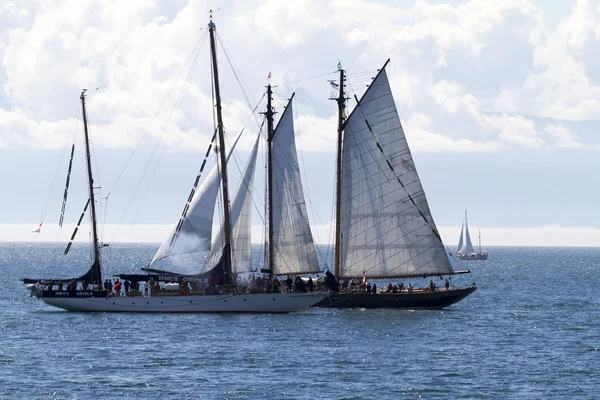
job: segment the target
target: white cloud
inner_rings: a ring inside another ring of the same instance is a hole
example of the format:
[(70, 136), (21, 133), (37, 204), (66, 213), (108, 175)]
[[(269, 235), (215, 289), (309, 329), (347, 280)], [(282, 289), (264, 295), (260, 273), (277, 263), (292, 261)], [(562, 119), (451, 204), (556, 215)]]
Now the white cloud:
[[(388, 71), (399, 111), (414, 151), (492, 151), (515, 147), (538, 148), (578, 148), (577, 132), (565, 131), (559, 118), (584, 120), (597, 116), (600, 109), (600, 64), (597, 60), (600, 17), (597, 0), (579, 1), (571, 14), (565, 17), (553, 32), (547, 29), (543, 11), (528, 0), (510, 0), (492, 3), (484, 0), (466, 0), (457, 6), (418, 1), (411, 7), (357, 0), (305, 1), (290, 2), (270, 1), (242, 1), (215, 14), (219, 33), (242, 73), (250, 96), (258, 97), (267, 73), (273, 70), (274, 80), (289, 82), (333, 70), (339, 58), (350, 72), (352, 87), (359, 95), (367, 80), (351, 73), (375, 69), (388, 55), (393, 59)], [(184, 38), (207, 24), (205, 4), (194, 0), (168, 18), (160, 14), (162, 0), (86, 1), (30, 2), (9, 2), (0, 8), (0, 50), (2, 86), (0, 92), (0, 147), (55, 146), (68, 125), (81, 88), (90, 88), (89, 111), (93, 132), (101, 134), (96, 144), (107, 147), (134, 147), (150, 124), (172, 86), (171, 94), (151, 125), (150, 139), (169, 135), (164, 144), (171, 149), (200, 149), (212, 132), (212, 112), (206, 40), (199, 59), (198, 72), (182, 90), (184, 79), (172, 83), (185, 66), (193, 47), (206, 30)], [(335, 107), (328, 105), (325, 78), (281, 87), (280, 90), (299, 89), (298, 104), (307, 106), (297, 113), (304, 149), (332, 151), (335, 138)], [(225, 54), (220, 53), (226, 130), (234, 135), (248, 117), (248, 108), (227, 65)], [(557, 120), (540, 126), (528, 114)]]

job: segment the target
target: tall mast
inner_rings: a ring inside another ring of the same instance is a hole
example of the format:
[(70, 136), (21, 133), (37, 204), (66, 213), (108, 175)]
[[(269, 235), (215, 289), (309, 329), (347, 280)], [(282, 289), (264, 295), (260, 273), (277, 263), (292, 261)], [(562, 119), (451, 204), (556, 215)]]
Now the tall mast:
[(221, 167), (224, 219), (223, 224), (225, 235), (225, 244), (223, 250), (223, 271), (227, 276), (227, 281), (224, 281), (225, 284), (232, 283), (231, 252), (231, 232), (229, 204), (227, 167), (225, 151), (225, 144), (222, 117), (222, 110), (219, 83), (217, 60), (215, 41), (215, 25), (212, 20), (212, 11), (211, 9), (210, 20), (208, 25), (210, 34), (212, 67), (214, 79), (214, 84), (216, 103), (218, 133), (220, 152), (219, 150)]
[(340, 275), (341, 263), (341, 196), (342, 174), (342, 149), (343, 131), (346, 100), (344, 90), (344, 83), (345, 79), (344, 75), (345, 71), (341, 68), (341, 64), (338, 64), (340, 76), (339, 79), (339, 94), (337, 98), (333, 99), (337, 101), (338, 107), (338, 129), (337, 152), (336, 179), (336, 212), (335, 219), (336, 223), (335, 230), (335, 255), (334, 274), (338, 279)]
[(272, 275), (274, 271), (274, 232), (273, 209), (273, 198), (272, 194), (273, 190), (273, 168), (272, 143), (274, 130), (273, 126), (274, 112), (272, 106), (272, 89), (270, 83), (267, 87), (267, 111), (264, 113), (267, 119), (267, 156), (268, 166), (267, 170), (268, 178), (268, 242), (269, 245), (268, 250), (268, 269), (270, 270), (269, 274)]
[(479, 253), (481, 253), (481, 231), (479, 228), (479, 233), (478, 237), (479, 241)]
[(95, 282), (100, 285), (102, 280), (100, 261), (100, 254), (97, 229), (96, 209), (95, 204), (93, 180), (92, 172), (88, 130), (86, 109), (85, 106), (85, 93), (87, 89), (83, 89), (80, 97), (82, 105), (82, 110), (84, 126), (85, 142), (88, 175), (89, 193), (91, 208), (92, 231), (92, 235), (94, 251), (94, 261), (91, 270), (92, 274), (91, 278), (92, 282)]

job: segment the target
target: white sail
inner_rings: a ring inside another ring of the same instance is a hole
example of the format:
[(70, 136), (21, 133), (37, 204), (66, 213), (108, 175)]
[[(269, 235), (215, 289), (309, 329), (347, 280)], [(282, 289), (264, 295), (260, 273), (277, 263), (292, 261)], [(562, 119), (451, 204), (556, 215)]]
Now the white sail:
[(387, 278), (447, 274), (453, 271), (437, 229), (431, 215), (423, 189), (413, 162), (392, 95), (385, 68), (377, 76), (345, 124), (342, 161), (341, 236), (338, 241), (341, 245), (341, 277), (355, 277), (362, 276)]
[(284, 112), (273, 134), (272, 146), (273, 166), (272, 192), (273, 202), (273, 221), (274, 237), (272, 245), (274, 249), (273, 273), (277, 275), (320, 272), (313, 239), (310, 228), (303, 191), (295, 143), (294, 124), (292, 105), (291, 101)]
[[(232, 265), (232, 271), (234, 274), (238, 273), (249, 272), (252, 270), (251, 259), (251, 221), (253, 184), (254, 178), (256, 161), (258, 149), (259, 137), (257, 138), (247, 163), (242, 173), (240, 182), (232, 199), (230, 215), (231, 215)], [(208, 271), (214, 267), (220, 260), (223, 252), (224, 242), (224, 236), (223, 225), (221, 225), (218, 233), (214, 240), (208, 257), (202, 269), (202, 273)]]
[(460, 252), (461, 248), (462, 250), (464, 239), (463, 241), (464, 231), (464, 221), (463, 224), (461, 228), (461, 234), (460, 232), (459, 242), (457, 248), (457, 252)]
[[(151, 261), (150, 265), (164, 258), (174, 255), (193, 253), (201, 251), (206, 251), (210, 249), (214, 210), (219, 190), (221, 179), (218, 162), (211, 170), (197, 190), (190, 196), (191, 198), (186, 205), (185, 217), (180, 219), (174, 226), (171, 232), (161, 245)], [(239, 133), (227, 156), (227, 162), (240, 137), (242, 132)]]
[(468, 228), (467, 214), (467, 210), (465, 210), (464, 228), (464, 234), (465, 238), (463, 243), (462, 240), (462, 231), (461, 234), (461, 244), (459, 245), (459, 249), (457, 252), (464, 255), (469, 254), (475, 253), (471, 240)]

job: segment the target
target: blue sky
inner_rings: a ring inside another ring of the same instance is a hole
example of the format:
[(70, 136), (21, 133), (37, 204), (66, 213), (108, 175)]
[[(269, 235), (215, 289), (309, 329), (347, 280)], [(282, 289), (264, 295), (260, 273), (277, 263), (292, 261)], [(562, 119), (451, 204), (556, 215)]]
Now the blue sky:
[[(457, 243), (464, 208), (469, 209), (471, 227), (482, 229), (484, 245), (596, 245), (600, 243), (599, 180), (596, 173), (600, 148), (600, 66), (598, 59), (600, 32), (600, 1), (552, 2), (520, 0), (490, 1), (242, 1), (132, 0), (127, 2), (82, 0), (60, 2), (28, 0), (0, 2), (0, 181), (4, 190), (0, 200), (0, 240), (53, 240), (70, 236), (70, 225), (59, 235), (56, 229), (68, 160), (59, 163), (64, 147), (77, 137), (76, 164), (67, 212), (69, 224), (75, 222), (85, 202), (81, 125), (73, 122), (81, 87), (91, 88), (88, 109), (103, 196), (107, 195), (142, 136), (141, 145), (110, 197), (105, 215), (107, 241), (160, 241), (180, 213), (206, 149), (212, 126), (207, 40), (201, 46), (197, 65), (189, 79), (176, 79), (194, 48), (206, 30), (208, 7), (214, 8), (218, 33), (242, 76), (252, 106), (261, 97), (267, 73), (272, 72), (278, 108), (295, 90), (296, 124), (311, 218), (320, 242), (326, 243), (332, 208), (336, 110), (327, 79), (333, 79), (338, 58), (348, 72), (352, 90), (359, 95), (376, 69), (391, 57), (388, 72), (400, 116), (437, 225), (447, 244)], [(251, 113), (223, 52), (219, 54), (226, 131), (231, 138), (238, 133)], [(151, 180), (146, 177), (125, 218), (124, 212), (156, 143), (159, 164)], [(241, 145), (240, 165), (257, 131), (257, 122), (251, 121)], [(43, 217), (46, 228), (42, 235), (32, 236), (31, 229)], [(253, 218), (256, 236), (260, 238), (258, 213)], [(54, 193), (48, 195), (60, 163)], [(182, 102), (175, 105), (180, 89)]]

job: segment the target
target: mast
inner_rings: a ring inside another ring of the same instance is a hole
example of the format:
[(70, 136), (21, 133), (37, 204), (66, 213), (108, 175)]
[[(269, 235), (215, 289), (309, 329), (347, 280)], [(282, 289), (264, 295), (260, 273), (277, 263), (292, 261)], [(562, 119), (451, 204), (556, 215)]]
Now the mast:
[(338, 97), (336, 99), (338, 106), (338, 129), (337, 152), (336, 179), (336, 212), (335, 219), (336, 223), (335, 230), (335, 255), (334, 274), (337, 279), (340, 275), (341, 259), (341, 220), (341, 196), (342, 174), (342, 147), (344, 120), (344, 116), (346, 104), (346, 100), (344, 90), (345, 71), (342, 69), (340, 64), (338, 63), (340, 76), (339, 93)]
[(479, 253), (481, 253), (481, 231), (479, 228), (478, 240), (479, 238)]
[(217, 121), (218, 135), (220, 151), (219, 150), (221, 167), (224, 220), (223, 224), (225, 240), (223, 251), (223, 271), (227, 276), (227, 281), (223, 281), (226, 284), (233, 282), (231, 275), (232, 270), (231, 265), (231, 232), (228, 187), (227, 162), (226, 164), (224, 132), (222, 118), (222, 110), (219, 83), (216, 51), (215, 38), (215, 25), (212, 20), (212, 11), (211, 9), (210, 20), (208, 25), (210, 34), (211, 54), (215, 93), (217, 117)]
[(85, 142), (88, 175), (89, 193), (91, 208), (92, 231), (92, 235), (94, 251), (94, 259), (91, 271), (91, 281), (101, 284), (102, 280), (100, 261), (100, 254), (98, 238), (96, 212), (93, 181), (90, 150), (89, 143), (89, 139), (86, 110), (85, 105), (85, 93), (87, 89), (83, 89), (80, 97), (82, 105), (82, 110), (84, 126)]
[(274, 130), (273, 125), (273, 120), (274, 112), (272, 106), (272, 92), (271, 83), (267, 87), (267, 111), (264, 113), (267, 119), (267, 153), (268, 169), (267, 167), (268, 181), (267, 189), (268, 197), (268, 263), (269, 275), (272, 276), (274, 271), (274, 232), (273, 209), (273, 198), (272, 194), (273, 190), (273, 166), (272, 143)]

